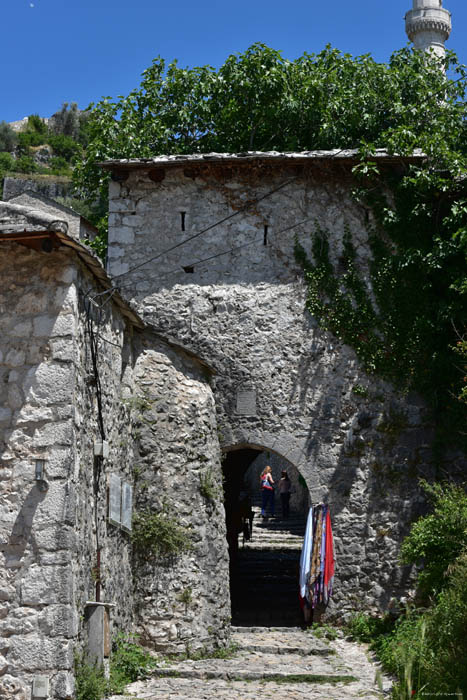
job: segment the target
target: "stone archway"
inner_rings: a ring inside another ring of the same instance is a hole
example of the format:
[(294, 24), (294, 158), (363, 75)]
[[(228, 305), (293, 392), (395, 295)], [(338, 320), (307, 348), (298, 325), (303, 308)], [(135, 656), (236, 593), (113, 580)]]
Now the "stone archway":
[[(309, 501), (308, 487), (297, 467), (277, 452), (257, 444), (244, 443), (224, 449), (223, 467), (225, 504), (230, 563), (230, 584), (232, 607), (232, 621), (234, 625), (293, 626), (301, 623), (298, 601), (298, 566)], [(276, 505), (275, 518), (261, 518), (261, 493), (259, 485), (259, 475), (266, 464), (271, 464), (274, 481), (279, 482), (282, 469), (286, 469), (292, 482), (291, 511), (289, 520), (283, 520), (278, 492), (275, 498)]]

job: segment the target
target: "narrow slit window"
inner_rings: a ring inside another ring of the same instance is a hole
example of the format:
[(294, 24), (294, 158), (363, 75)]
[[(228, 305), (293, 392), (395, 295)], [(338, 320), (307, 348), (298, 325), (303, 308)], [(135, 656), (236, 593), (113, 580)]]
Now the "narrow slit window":
[(181, 211), (180, 213), (181, 219), (181, 230), (184, 231), (187, 229), (185, 227), (186, 223), (186, 213), (185, 211)]
[(268, 225), (264, 225), (264, 232), (263, 243), (266, 247), (268, 243)]

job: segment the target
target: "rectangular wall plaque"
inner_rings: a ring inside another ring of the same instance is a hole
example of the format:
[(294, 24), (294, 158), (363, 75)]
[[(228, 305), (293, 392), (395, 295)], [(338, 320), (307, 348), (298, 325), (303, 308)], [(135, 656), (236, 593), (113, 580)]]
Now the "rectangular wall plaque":
[(110, 474), (109, 479), (109, 522), (117, 526), (121, 524), (121, 501), (122, 489), (121, 478), (114, 474)]
[(133, 489), (132, 485), (126, 482), (123, 482), (122, 487), (122, 505), (121, 520), (122, 528), (130, 532), (132, 528), (132, 501)]
[(236, 413), (242, 415), (256, 415), (256, 392), (254, 389), (250, 389), (242, 388), (237, 391), (236, 404)]
[(36, 675), (33, 679), (32, 695), (34, 699), (39, 698), (49, 698), (49, 677)]

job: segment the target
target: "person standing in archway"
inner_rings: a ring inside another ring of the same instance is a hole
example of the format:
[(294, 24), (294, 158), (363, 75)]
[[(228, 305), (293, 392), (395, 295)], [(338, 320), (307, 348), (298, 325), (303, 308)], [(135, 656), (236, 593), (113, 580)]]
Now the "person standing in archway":
[(289, 519), (290, 507), (291, 483), (286, 470), (282, 470), (281, 477), (279, 484), (279, 488), (281, 503), (282, 519)]
[(268, 505), (269, 505), (271, 517), (274, 517), (274, 509), (275, 505), (274, 500), (274, 481), (271, 472), (272, 471), (270, 466), (266, 466), (260, 476), (260, 481), (262, 493), (262, 509), (261, 511), (262, 517), (266, 517)]

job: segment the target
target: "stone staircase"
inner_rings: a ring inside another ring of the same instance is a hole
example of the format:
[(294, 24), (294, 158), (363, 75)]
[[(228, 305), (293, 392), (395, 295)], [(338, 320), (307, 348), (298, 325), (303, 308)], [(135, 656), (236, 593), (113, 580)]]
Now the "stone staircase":
[(317, 636), (316, 632), (295, 628), (233, 627), (232, 640), (235, 650), (226, 658), (215, 658), (172, 660), (158, 659), (157, 666), (150, 679), (136, 682), (127, 687), (125, 696), (114, 696), (108, 700), (124, 700), (129, 697), (145, 700), (165, 700), (170, 697), (176, 700), (255, 700), (261, 699), (280, 700), (364, 700), (389, 697), (391, 684), (389, 680), (380, 675), (378, 684), (374, 678), (378, 671), (376, 665), (368, 659), (365, 647), (346, 641), (342, 637), (332, 641)]
[(298, 601), (298, 581), (299, 563), (306, 522), (304, 514), (292, 514), (286, 521), (279, 518), (262, 518), (260, 505), (256, 503), (253, 507), (254, 515), (251, 541), (244, 541), (243, 535), (239, 535), (239, 549), (236, 564), (232, 567), (231, 582), (232, 612), (232, 624), (239, 626), (296, 626), (302, 624), (303, 620)]

